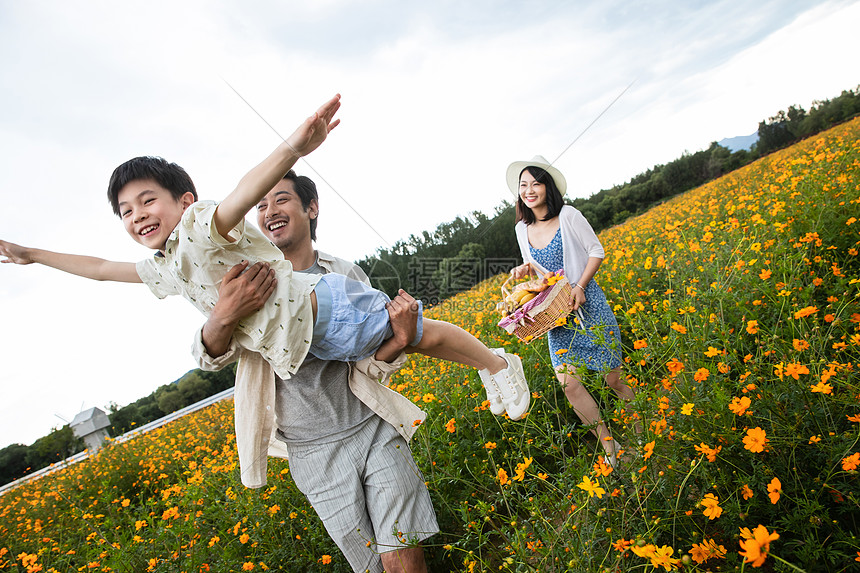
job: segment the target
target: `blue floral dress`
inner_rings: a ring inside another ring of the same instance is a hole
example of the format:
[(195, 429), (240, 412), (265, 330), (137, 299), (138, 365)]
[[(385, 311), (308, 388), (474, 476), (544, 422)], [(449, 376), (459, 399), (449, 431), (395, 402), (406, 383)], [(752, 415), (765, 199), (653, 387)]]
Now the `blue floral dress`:
[[(554, 369), (566, 363), (574, 366), (585, 365), (589, 370), (607, 371), (620, 366), (622, 355), (620, 341), (620, 331), (615, 317), (602, 290), (596, 282), (592, 279), (585, 288), (586, 303), (579, 308), (585, 324), (578, 324), (573, 320), (578, 317), (575, 311), (569, 315), (567, 324), (553, 329), (548, 332), (550, 355)], [(561, 230), (560, 228), (546, 247), (539, 249), (529, 246), (531, 257), (545, 269), (556, 271), (563, 268), (563, 254)], [(576, 277), (567, 277), (573, 281)]]

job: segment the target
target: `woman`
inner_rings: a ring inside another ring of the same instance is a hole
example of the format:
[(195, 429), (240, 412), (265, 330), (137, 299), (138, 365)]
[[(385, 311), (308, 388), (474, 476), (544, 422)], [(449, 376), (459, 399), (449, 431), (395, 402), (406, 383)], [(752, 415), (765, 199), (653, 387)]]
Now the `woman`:
[(521, 279), (537, 270), (543, 274), (563, 270), (573, 289), (574, 307), (567, 324), (553, 329), (548, 334), (550, 357), (558, 379), (577, 415), (585, 425), (591, 426), (604, 450), (606, 462), (615, 467), (619, 445), (601, 419), (596, 402), (583, 385), (577, 370), (580, 365), (602, 373), (607, 384), (622, 400), (631, 401), (635, 395), (621, 378), (620, 330), (602, 290), (593, 279), (604, 258), (604, 251), (591, 226), (579, 211), (564, 203), (563, 196), (566, 190), (566, 181), (562, 174), (540, 155), (529, 161), (514, 162), (507, 169), (507, 184), (517, 197), (517, 221), (515, 229), (524, 264), (512, 270), (514, 278)]

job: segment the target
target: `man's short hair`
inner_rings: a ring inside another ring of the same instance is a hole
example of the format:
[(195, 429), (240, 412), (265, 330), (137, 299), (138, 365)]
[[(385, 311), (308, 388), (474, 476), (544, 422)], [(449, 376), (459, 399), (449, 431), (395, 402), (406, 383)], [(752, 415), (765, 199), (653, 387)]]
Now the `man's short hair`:
[(118, 194), (124, 186), (133, 181), (142, 180), (152, 180), (168, 191), (177, 201), (188, 192), (192, 193), (196, 202), (198, 197), (193, 181), (184, 169), (176, 163), (171, 163), (160, 157), (152, 156), (143, 156), (131, 159), (120, 165), (115, 169), (110, 178), (108, 190), (108, 198), (114, 213), (119, 216)]
[[(294, 191), (301, 201), (303, 210), (307, 211), (312, 201), (319, 202), (318, 194), (315, 183), (309, 178), (305, 176), (298, 176), (291, 168), (284, 177), (285, 180), (290, 180), (293, 184)], [(316, 230), (319, 214), (318, 210), (315, 218), (310, 219), (310, 232), (312, 241), (316, 241)]]

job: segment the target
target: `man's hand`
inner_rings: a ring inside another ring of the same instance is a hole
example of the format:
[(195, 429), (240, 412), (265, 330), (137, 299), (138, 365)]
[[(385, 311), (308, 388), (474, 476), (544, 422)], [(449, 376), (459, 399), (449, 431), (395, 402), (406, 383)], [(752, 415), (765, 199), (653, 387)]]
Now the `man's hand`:
[(390, 321), (394, 334), (380, 346), (375, 355), (376, 360), (388, 362), (397, 357), (406, 347), (410, 345), (417, 335), (418, 302), (404, 290), (400, 289), (397, 296), (390, 301), (387, 306)]
[(265, 303), (274, 291), (277, 281), (274, 270), (266, 263), (259, 262), (249, 266), (246, 261), (231, 268), (226, 274), (219, 289), (219, 298), (202, 330), (202, 340), (208, 354), (212, 357), (220, 356), (228, 350), (236, 326), (243, 318), (260, 309)]
[(1, 240), (0, 241), (0, 256), (7, 257), (0, 262), (5, 263), (11, 263), (24, 265), (33, 263), (34, 262), (29, 253), (29, 249), (13, 243)]

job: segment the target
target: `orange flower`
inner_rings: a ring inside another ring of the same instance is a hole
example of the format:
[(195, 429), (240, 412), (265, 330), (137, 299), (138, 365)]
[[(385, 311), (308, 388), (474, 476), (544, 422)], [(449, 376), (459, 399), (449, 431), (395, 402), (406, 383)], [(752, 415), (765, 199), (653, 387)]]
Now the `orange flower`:
[(743, 439), (744, 448), (754, 453), (763, 452), (768, 441), (765, 431), (759, 427), (751, 429), (747, 429), (747, 432)]
[(711, 448), (703, 442), (700, 445), (694, 446), (695, 449), (706, 456), (709, 462), (716, 462), (716, 457), (722, 449), (722, 446), (718, 446), (715, 448)]
[(693, 544), (690, 552), (693, 559), (698, 565), (712, 558), (724, 558), (727, 552), (725, 547), (716, 543), (713, 539), (706, 539), (700, 544)]
[(757, 320), (752, 320), (747, 322), (746, 331), (750, 334), (755, 334), (757, 333), (759, 329)]
[(750, 406), (751, 405), (751, 401), (749, 397), (744, 396), (742, 397), (734, 397), (729, 405), (729, 409), (735, 414), (739, 416), (743, 415)]
[(634, 341), (634, 349), (637, 350), (642, 349), (647, 347), (648, 345), (646, 340), (642, 339), (643, 340), (638, 340)]
[(694, 375), (694, 380), (698, 382), (702, 382), (708, 379), (710, 372), (708, 369), (703, 367), (698, 369)]
[(795, 350), (800, 351), (804, 351), (810, 347), (809, 343), (805, 340), (793, 339), (793, 346)]
[(326, 554), (323, 554), (320, 560), (322, 564), (326, 565), (331, 563), (332, 559), (330, 555)]
[(255, 564), (252, 562), (244, 562), (242, 566), (242, 570), (245, 571), (251, 571), (255, 568)]
[(842, 462), (842, 466), (843, 470), (847, 471), (851, 471), (856, 469), (860, 463), (860, 452), (856, 452), (850, 456), (843, 458)]
[(672, 329), (681, 334), (686, 334), (687, 332), (687, 328), (682, 325), (678, 324), (677, 322), (673, 322), (671, 326)]
[(774, 477), (768, 485), (767, 488), (769, 497), (772, 504), (776, 504), (780, 498), (782, 489), (780, 480), (778, 478)]
[(771, 277), (772, 273), (769, 269), (763, 269), (759, 274), (759, 278), (762, 280), (766, 280)]
[(751, 498), (754, 494), (750, 487), (749, 488), (748, 484), (744, 484), (744, 485), (741, 490), (741, 493), (744, 499), (747, 500)]
[(701, 505), (704, 506), (703, 514), (711, 520), (718, 518), (722, 513), (723, 509), (719, 505), (719, 498), (713, 494), (709, 493), (704, 496)]
[(669, 362), (665, 363), (669, 371), (673, 374), (675, 374), (683, 370), (684, 366), (683, 363), (673, 358)]
[(769, 551), (769, 543), (779, 538), (778, 533), (771, 533), (762, 525), (758, 525), (752, 532), (747, 528), (740, 528), (740, 533), (742, 538), (739, 543), (743, 550), (738, 553), (744, 557), (744, 562), (751, 563), (753, 567), (760, 567), (764, 562)]
[(500, 468), (497, 475), (499, 481), (502, 486), (506, 485), (509, 481), (507, 472), (504, 469)]
[(655, 445), (655, 441), (652, 441), (645, 444), (643, 452), (643, 459), (647, 460), (652, 456)]
[(620, 538), (613, 543), (613, 548), (619, 552), (623, 552), (631, 546), (633, 542), (632, 540), (627, 540)]
[(721, 354), (721, 351), (711, 346), (709, 346), (707, 351), (703, 354), (708, 357), (713, 357)]
[(794, 318), (797, 319), (803, 318), (815, 313), (819, 310), (813, 306), (808, 306), (799, 310), (794, 313)]
[(795, 363), (790, 363), (785, 366), (785, 374), (786, 374), (792, 377), (796, 380), (799, 380), (799, 374), (809, 374), (809, 371), (807, 367), (803, 365)]
[(454, 433), (456, 430), (456, 422), (454, 418), (451, 418), (446, 424), (445, 426), (446, 430), (450, 433)]
[(832, 394), (833, 387), (829, 384), (822, 381), (815, 385), (810, 385), (810, 391), (814, 393)]

